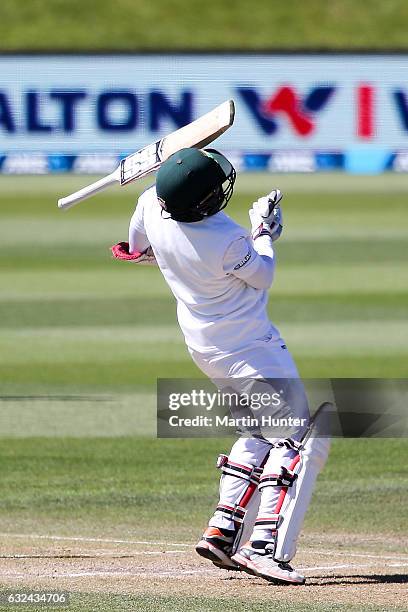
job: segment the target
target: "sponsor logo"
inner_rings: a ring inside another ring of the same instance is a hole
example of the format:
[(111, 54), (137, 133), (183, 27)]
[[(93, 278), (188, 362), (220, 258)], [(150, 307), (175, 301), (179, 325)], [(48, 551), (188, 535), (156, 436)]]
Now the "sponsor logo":
[(408, 151), (400, 151), (398, 152), (397, 152), (392, 160), (391, 165), (391, 169), (395, 171), (396, 172), (401, 172), (403, 173), (408, 172)]
[(49, 170), (48, 159), (46, 155), (39, 154), (18, 153), (5, 156), (4, 155), (1, 166), (1, 172), (4, 174), (47, 174)]
[(80, 174), (94, 174), (103, 173), (107, 174), (113, 172), (119, 163), (119, 160), (117, 156), (106, 154), (84, 154), (77, 157), (74, 161), (72, 167), (72, 172)]
[[(256, 88), (238, 87), (236, 91), (262, 133), (269, 135), (277, 135), (284, 124), (288, 125), (294, 134), (305, 140), (317, 131), (319, 114), (326, 110), (335, 98), (335, 94), (340, 90), (340, 86), (334, 84), (313, 86), (303, 95), (292, 85), (284, 85), (279, 87), (269, 96), (265, 98), (260, 95)], [(378, 88), (369, 83), (356, 83), (352, 89), (352, 95), (348, 101), (350, 108), (350, 118), (354, 123), (354, 131), (357, 138), (365, 141), (375, 138), (378, 125), (377, 111), (381, 110), (378, 104)], [(397, 115), (401, 129), (408, 134), (408, 94), (401, 88), (397, 88), (387, 92), (388, 99)]]
[(336, 90), (334, 85), (313, 87), (303, 98), (294, 87), (286, 85), (278, 88), (275, 93), (266, 99), (262, 99), (256, 90), (252, 88), (237, 88), (238, 93), (256, 121), (260, 129), (266, 134), (275, 134), (279, 128), (279, 122), (283, 120), (288, 122), (294, 132), (302, 138), (311, 135), (315, 129), (315, 115), (325, 107)]
[(273, 172), (299, 172), (308, 173), (316, 171), (316, 162), (314, 153), (310, 151), (277, 151), (272, 154), (268, 164), (268, 169)]
[(234, 270), (237, 270), (244, 266), (250, 259), (251, 257), (251, 251), (248, 251), (247, 255), (244, 258), (241, 262), (234, 267)]
[(48, 91), (33, 90), (23, 91), (17, 102), (12, 92), (0, 90), (0, 132), (11, 134), (25, 132), (45, 135), (55, 132), (69, 134), (80, 129), (80, 115), (93, 115), (96, 127), (103, 132), (130, 132), (136, 130), (142, 122), (152, 132), (159, 132), (168, 127), (168, 123), (180, 128), (193, 120), (193, 95), (191, 91), (181, 91), (177, 101), (171, 100), (164, 92), (153, 90), (143, 96), (130, 89), (112, 89), (100, 91), (97, 95), (84, 89), (59, 90), (54, 88)]

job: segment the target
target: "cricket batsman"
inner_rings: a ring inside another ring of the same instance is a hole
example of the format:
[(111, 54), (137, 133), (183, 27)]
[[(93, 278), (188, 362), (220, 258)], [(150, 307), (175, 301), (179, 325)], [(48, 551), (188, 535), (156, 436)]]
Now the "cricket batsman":
[[(120, 242), (111, 249), (116, 258), (141, 263), (157, 263), (177, 302), (177, 317), (192, 359), (207, 376), (214, 380), (252, 380), (261, 386), (272, 380), (285, 381), (286, 403), (298, 417), (308, 416), (307, 399), (295, 364), (279, 332), (269, 320), (266, 309), (269, 289), (273, 281), (276, 263), (274, 243), (282, 233), (281, 192), (277, 189), (253, 203), (249, 213), (251, 228), (250, 232), (236, 223), (222, 211), (232, 196), (236, 173), (228, 159), (213, 149), (186, 148), (172, 155), (160, 167), (155, 184), (140, 196), (129, 226), (129, 242)], [(242, 570), (276, 583), (304, 584), (305, 578), (292, 568), (290, 562), (296, 553), (296, 544), (317, 477), (328, 455), (328, 440), (319, 437), (305, 439), (306, 425), (292, 428), (288, 435), (273, 437), (270, 432), (247, 432), (235, 442), (228, 456), (220, 455), (218, 463), (221, 473), (219, 502), (196, 548), (197, 553), (224, 569)]]

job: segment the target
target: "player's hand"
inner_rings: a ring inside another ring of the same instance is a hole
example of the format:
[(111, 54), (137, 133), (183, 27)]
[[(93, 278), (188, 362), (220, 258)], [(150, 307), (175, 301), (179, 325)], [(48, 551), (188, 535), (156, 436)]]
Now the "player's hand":
[(111, 247), (111, 251), (114, 258), (121, 260), (147, 265), (157, 265), (157, 264), (152, 248), (148, 246), (148, 249), (142, 253), (138, 252), (132, 253), (129, 252), (129, 242), (119, 242)]
[(275, 189), (266, 196), (259, 198), (252, 206), (249, 212), (252, 228), (252, 236), (254, 240), (261, 235), (269, 235), (273, 241), (277, 240), (281, 235), (283, 227), (282, 213), (280, 205), (283, 195), (279, 189)]

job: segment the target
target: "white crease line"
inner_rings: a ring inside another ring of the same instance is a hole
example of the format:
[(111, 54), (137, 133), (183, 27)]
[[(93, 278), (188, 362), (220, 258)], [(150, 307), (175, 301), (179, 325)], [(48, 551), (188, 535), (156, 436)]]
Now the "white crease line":
[(40, 574), (36, 573), (25, 573), (1, 572), (0, 577), (7, 577), (20, 579), (21, 578), (69, 578), (92, 577), (116, 577), (169, 578), (181, 578), (184, 576), (190, 576), (195, 574), (204, 575), (209, 575), (219, 576), (219, 571), (215, 570), (182, 570), (178, 571), (144, 572), (109, 571), (98, 571), (68, 572), (64, 573), (54, 572)]
[[(6, 537), (40, 539), (56, 541), (71, 541), (95, 543), (112, 543), (136, 545), (178, 546), (183, 547), (190, 548), (194, 547), (194, 543), (178, 543), (172, 542), (150, 541), (115, 539), (91, 538), (76, 536), (72, 537), (52, 535), (30, 534), (4, 533), (0, 533), (0, 537)], [(408, 561), (408, 555), (399, 555), (395, 556), (385, 555), (377, 555), (365, 553), (358, 553), (346, 551), (340, 551), (322, 550), (310, 548), (301, 550), (308, 554), (314, 553), (318, 555), (334, 555), (381, 560), (404, 561)]]
[(110, 558), (121, 558), (125, 557), (127, 558), (139, 555), (152, 555), (175, 554), (183, 554), (183, 551), (177, 550), (165, 550), (161, 551), (136, 551), (131, 553), (123, 552), (110, 552), (90, 554), (86, 553), (82, 555), (73, 553), (73, 554), (62, 555), (42, 554), (0, 554), (0, 559), (31, 559), (36, 558), (40, 559), (47, 558), (52, 558), (56, 560), (61, 559), (77, 559)]
[(202, 571), (198, 572), (195, 570), (181, 570), (176, 572), (172, 571), (153, 572), (138, 572), (104, 571), (90, 571), (67, 573), (61, 573), (47, 574), (36, 576), (37, 577), (47, 577), (66, 578), (89, 577), (142, 577), (144, 578), (149, 577), (170, 578), (168, 577), (176, 578), (180, 578), (183, 576), (189, 576), (197, 573), (204, 574), (208, 574), (208, 572)]
[(82, 537), (55, 536), (51, 535), (27, 534), (5, 533), (0, 533), (0, 537), (28, 538), (35, 539), (40, 539), (60, 541), (73, 541), (84, 542), (107, 543), (135, 544), (168, 546), (167, 545), (173, 546), (188, 547), (193, 546), (193, 544), (180, 543), (170, 542), (148, 541), (129, 540), (117, 539), (90, 538)]
[(315, 553), (319, 555), (336, 555), (352, 557), (365, 558), (370, 559), (389, 560), (393, 560), (397, 561), (400, 560), (404, 561), (408, 560), (408, 556), (401, 556), (377, 555), (365, 553), (355, 553), (347, 551), (332, 551), (313, 549), (303, 549), (303, 552), (311, 553)]
[[(124, 571), (106, 571), (102, 570), (92, 571), (70, 572), (52, 572), (39, 574), (35, 572), (18, 573), (10, 572), (1, 572), (0, 577), (20, 579), (21, 578), (60, 578), (62, 579), (88, 577), (125, 577), (158, 578), (173, 578), (180, 579), (186, 576), (192, 576), (196, 575), (200, 576), (220, 576), (219, 570), (209, 569), (191, 569), (193, 570), (163, 571), (148, 571), (144, 572)], [(373, 567), (375, 563), (367, 564), (341, 564), (326, 566), (319, 566), (299, 568), (299, 571), (307, 572), (318, 571), (326, 571), (342, 569), (349, 569), (358, 570)], [(399, 564), (387, 564), (388, 566), (399, 567)]]

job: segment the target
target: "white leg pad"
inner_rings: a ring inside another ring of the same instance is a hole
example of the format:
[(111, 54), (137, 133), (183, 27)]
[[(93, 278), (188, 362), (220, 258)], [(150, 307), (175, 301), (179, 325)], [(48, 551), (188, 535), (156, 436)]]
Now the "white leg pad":
[[(312, 428), (312, 432), (303, 443), (299, 455), (298, 464), (292, 469), (298, 476), (290, 487), (282, 489), (281, 496), (275, 513), (279, 515), (275, 537), (275, 552), (274, 556), (276, 560), (289, 562), (295, 555), (297, 540), (310, 502), (317, 477), (324, 465), (328, 456), (330, 444), (330, 438), (314, 437), (316, 428)], [(319, 416), (316, 422), (317, 430), (319, 426)], [(326, 418), (323, 413), (321, 418)]]
[[(261, 465), (272, 446), (265, 441), (252, 438), (241, 438), (236, 441), (229, 456), (221, 455), (221, 460), (218, 466), (222, 471), (220, 482), (220, 495), (219, 502), (213, 516), (209, 522), (210, 526), (229, 529), (234, 529), (245, 521), (248, 507), (253, 508), (252, 496), (256, 497), (255, 516), (257, 510), (259, 499), (258, 487), (260, 475), (262, 471)], [(243, 529), (239, 529), (240, 535)]]

